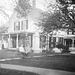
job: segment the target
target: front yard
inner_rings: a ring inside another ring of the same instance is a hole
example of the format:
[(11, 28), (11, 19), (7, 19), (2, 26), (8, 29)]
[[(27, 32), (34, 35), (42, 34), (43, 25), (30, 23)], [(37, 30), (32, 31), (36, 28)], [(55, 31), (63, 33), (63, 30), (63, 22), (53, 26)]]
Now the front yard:
[(33, 57), (21, 59), (15, 60), (5, 61), (0, 63), (11, 64), (22, 65), (36, 67), (44, 68), (53, 69), (61, 70), (68, 71), (75, 72), (75, 55), (73, 54), (69, 55), (55, 55), (51, 56), (39, 57)]

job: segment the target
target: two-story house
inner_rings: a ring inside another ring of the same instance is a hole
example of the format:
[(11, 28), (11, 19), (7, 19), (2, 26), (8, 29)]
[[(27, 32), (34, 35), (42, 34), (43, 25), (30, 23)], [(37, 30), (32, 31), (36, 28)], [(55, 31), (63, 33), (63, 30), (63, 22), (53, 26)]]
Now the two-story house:
[(8, 32), (5, 33), (3, 38), (6, 37), (7, 37), (7, 40), (8, 46), (7, 46), (10, 50), (13, 49), (15, 50), (19, 48), (22, 43), (23, 45), (27, 42), (25, 41), (28, 40), (31, 48), (31, 50), (34, 50), (32, 51), (37, 53), (42, 51), (42, 49), (40, 47), (40, 35), (39, 34), (41, 30), (38, 30), (38, 27), (34, 24), (39, 21), (39, 18), (42, 12), (42, 11), (34, 6), (34, 2), (32, 8), (32, 9), (29, 13), (27, 17), (20, 17), (20, 14), (16, 11), (14, 10), (9, 20), (6, 25), (9, 27)]

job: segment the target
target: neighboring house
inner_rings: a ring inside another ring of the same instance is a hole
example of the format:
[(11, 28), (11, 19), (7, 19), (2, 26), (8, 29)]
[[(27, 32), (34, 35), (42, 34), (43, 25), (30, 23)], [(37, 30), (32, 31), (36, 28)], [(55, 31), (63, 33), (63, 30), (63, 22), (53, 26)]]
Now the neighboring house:
[[(75, 53), (75, 35), (71, 35), (73, 34), (71, 32), (63, 31), (59, 31), (58, 34), (50, 36), (49, 37), (49, 47), (50, 49), (55, 48), (56, 48), (57, 43), (58, 44), (62, 44), (66, 46), (69, 46), (69, 51), (70, 49), (71, 53)], [(68, 33), (68, 34), (67, 35), (67, 33)]]

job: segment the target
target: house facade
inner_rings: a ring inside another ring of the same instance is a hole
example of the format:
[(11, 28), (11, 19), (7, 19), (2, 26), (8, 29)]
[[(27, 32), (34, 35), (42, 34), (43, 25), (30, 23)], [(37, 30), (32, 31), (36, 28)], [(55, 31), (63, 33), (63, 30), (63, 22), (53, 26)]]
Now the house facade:
[(71, 51), (71, 53), (75, 53), (75, 35), (72, 35), (72, 32), (66, 32), (68, 31), (64, 32), (66, 31), (60, 31), (60, 33), (55, 35), (49, 36), (49, 48), (51, 49), (56, 48), (56, 45), (61, 44), (66, 45), (64, 46), (69, 46), (69, 51)]
[(32, 50), (34, 51), (32, 52), (38, 53), (42, 51), (42, 47), (40, 47), (40, 35), (39, 35), (41, 31), (42, 30), (39, 30), (37, 26), (34, 24), (37, 23), (39, 20), (39, 18), (42, 12), (41, 10), (35, 7), (32, 7), (32, 9), (28, 15), (27, 17), (21, 17), (19, 13), (18, 12), (14, 10), (9, 20), (6, 25), (9, 27), (8, 32), (4, 33), (2, 38), (2, 42), (4, 45), (4, 49), (6, 45), (6, 49), (7, 48), (11, 50), (17, 50), (21, 45), (26, 46), (26, 45), (28, 42), (31, 49)]

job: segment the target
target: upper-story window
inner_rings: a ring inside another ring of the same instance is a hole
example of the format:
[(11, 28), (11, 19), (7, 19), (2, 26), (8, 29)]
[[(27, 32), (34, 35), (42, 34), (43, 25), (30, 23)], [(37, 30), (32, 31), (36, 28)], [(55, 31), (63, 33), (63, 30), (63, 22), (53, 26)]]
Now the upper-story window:
[(14, 22), (14, 30), (20, 30), (20, 21), (18, 22)]
[(25, 20), (21, 21), (21, 30), (29, 29), (28, 28), (28, 20)]
[(14, 30), (24, 30), (28, 29), (28, 20), (24, 20), (22, 21), (14, 22)]

